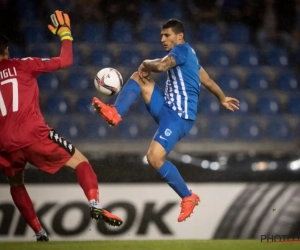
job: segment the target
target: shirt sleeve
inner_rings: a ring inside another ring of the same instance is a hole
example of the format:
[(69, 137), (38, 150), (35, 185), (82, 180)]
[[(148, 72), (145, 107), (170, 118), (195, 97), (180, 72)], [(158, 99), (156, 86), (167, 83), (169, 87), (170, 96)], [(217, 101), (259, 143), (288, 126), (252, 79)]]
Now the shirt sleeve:
[(73, 62), (72, 45), (71, 41), (64, 40), (63, 42), (62, 40), (62, 45), (61, 52), (59, 57), (45, 58), (30, 57), (21, 59), (21, 62), (20, 62), (22, 70), (32, 74), (34, 76), (35, 76), (41, 73), (53, 72), (59, 69), (69, 67)]
[(177, 45), (170, 51), (168, 55), (173, 57), (175, 60), (177, 65), (181, 65), (184, 64), (187, 58), (188, 54), (188, 48), (185, 46), (181, 45)]

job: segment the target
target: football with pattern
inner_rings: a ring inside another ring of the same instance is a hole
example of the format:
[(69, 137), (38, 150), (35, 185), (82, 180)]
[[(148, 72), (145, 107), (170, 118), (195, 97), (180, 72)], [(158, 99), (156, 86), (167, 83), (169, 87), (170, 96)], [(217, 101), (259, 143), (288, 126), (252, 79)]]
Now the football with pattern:
[(96, 75), (94, 79), (94, 84), (97, 90), (103, 94), (109, 96), (115, 95), (119, 93), (123, 86), (123, 80), (122, 76), (119, 71), (113, 68), (102, 68)]

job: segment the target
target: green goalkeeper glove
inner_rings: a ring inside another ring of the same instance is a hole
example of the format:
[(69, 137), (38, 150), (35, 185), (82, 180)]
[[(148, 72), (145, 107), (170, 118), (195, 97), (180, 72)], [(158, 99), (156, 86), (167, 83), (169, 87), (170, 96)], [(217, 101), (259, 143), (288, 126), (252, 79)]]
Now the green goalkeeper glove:
[(70, 19), (68, 15), (68, 14), (61, 12), (63, 11), (56, 10), (55, 13), (50, 16), (53, 26), (49, 24), (48, 27), (48, 28), (53, 34), (58, 36), (62, 40), (69, 40), (73, 41), (73, 38), (71, 34), (71, 30)]

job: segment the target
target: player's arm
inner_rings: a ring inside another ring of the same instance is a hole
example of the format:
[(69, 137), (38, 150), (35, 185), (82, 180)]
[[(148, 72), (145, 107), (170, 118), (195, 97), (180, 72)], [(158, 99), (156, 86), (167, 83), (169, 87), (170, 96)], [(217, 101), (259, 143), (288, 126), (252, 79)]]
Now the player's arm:
[(67, 14), (60, 11), (55, 11), (55, 13), (51, 15), (52, 25), (48, 25), (49, 30), (60, 38), (62, 42), (62, 45), (60, 55), (57, 57), (47, 58), (41, 59), (43, 58), (30, 58), (22, 63), (23, 68), (28, 72), (30, 72), (34, 75), (44, 72), (51, 72), (55, 71), (59, 69), (66, 68), (72, 65), (73, 62), (72, 43), (73, 38), (72, 37), (70, 27), (70, 20)]
[(216, 81), (212, 80), (205, 70), (201, 66), (199, 73), (200, 78), (201, 80), (201, 84), (207, 88), (212, 94), (214, 94), (221, 104), (227, 109), (232, 110), (230, 111), (238, 110), (239, 108), (239, 102), (237, 99), (229, 97), (226, 97), (224, 93), (221, 89), (215, 82)]
[(177, 45), (170, 51), (168, 55), (161, 59), (149, 60), (144, 60), (142, 64), (140, 66), (138, 71), (139, 71), (140, 76), (144, 77), (148, 77), (149, 76), (151, 72), (163, 72), (167, 71), (175, 66), (184, 64), (187, 58), (188, 52), (188, 48), (184, 46), (180, 45)]
[(176, 66), (176, 61), (173, 57), (168, 55), (161, 59), (149, 60), (144, 60), (142, 64), (146, 68), (151, 72), (164, 72)]

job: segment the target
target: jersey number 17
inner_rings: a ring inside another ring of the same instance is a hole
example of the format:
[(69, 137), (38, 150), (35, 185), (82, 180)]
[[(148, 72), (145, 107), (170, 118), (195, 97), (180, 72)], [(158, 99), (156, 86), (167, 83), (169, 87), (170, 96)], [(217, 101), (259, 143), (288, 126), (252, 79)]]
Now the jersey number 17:
[[(18, 82), (16, 78), (11, 78), (13, 79), (8, 79), (1, 82), (0, 81), (0, 85), (11, 84), (12, 84), (12, 105), (12, 111), (14, 112), (18, 111), (19, 104), (18, 91)], [(7, 111), (1, 91), (0, 92), (0, 109), (2, 116), (6, 116), (7, 115)]]

